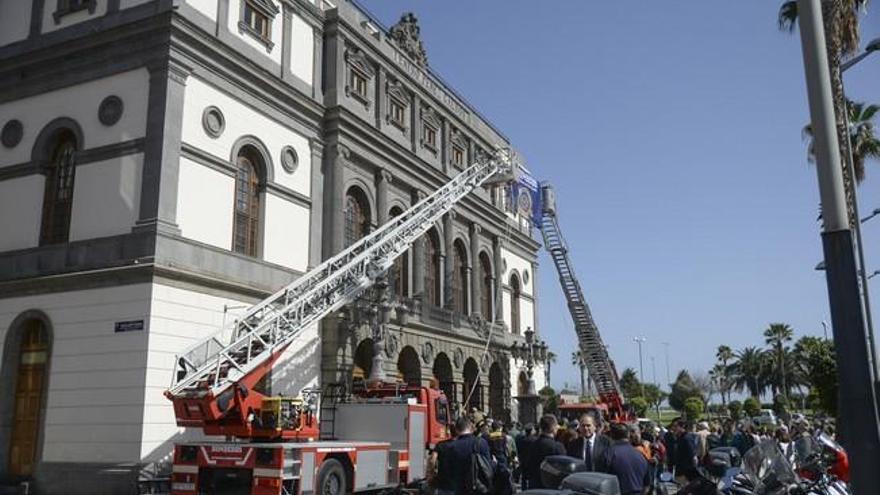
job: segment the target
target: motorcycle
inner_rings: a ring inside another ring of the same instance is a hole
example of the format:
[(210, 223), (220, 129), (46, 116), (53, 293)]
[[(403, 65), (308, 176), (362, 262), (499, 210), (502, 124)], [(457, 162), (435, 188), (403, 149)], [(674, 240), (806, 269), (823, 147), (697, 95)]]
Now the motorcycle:
[(734, 479), (730, 491), (730, 495), (852, 495), (843, 479), (848, 479), (848, 459), (842, 447), (825, 434), (814, 437), (801, 437), (795, 443), (797, 472), (773, 440), (765, 440), (749, 450), (743, 458), (743, 469), (741, 474)]
[(847, 485), (849, 478), (849, 461), (845, 450), (833, 439), (824, 432), (816, 436), (805, 436), (797, 439), (794, 444), (796, 471), (808, 493), (823, 495), (847, 495), (851, 493)]

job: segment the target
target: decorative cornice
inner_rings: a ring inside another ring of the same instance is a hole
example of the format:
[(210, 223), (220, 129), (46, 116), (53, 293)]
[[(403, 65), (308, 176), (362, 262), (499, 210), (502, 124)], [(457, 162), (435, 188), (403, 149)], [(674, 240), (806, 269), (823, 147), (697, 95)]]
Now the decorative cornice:
[(375, 77), (375, 69), (373, 65), (366, 56), (363, 51), (355, 47), (348, 47), (345, 52), (345, 59), (350, 66), (364, 73), (369, 78)]

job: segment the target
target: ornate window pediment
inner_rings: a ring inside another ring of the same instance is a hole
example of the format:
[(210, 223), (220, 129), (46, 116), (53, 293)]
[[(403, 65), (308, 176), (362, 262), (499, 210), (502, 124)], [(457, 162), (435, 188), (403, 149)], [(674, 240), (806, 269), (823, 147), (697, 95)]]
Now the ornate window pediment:
[(367, 58), (362, 51), (355, 48), (348, 48), (345, 53), (347, 77), (347, 83), (345, 87), (346, 95), (351, 96), (359, 100), (369, 109), (370, 103), (370, 80), (372, 80), (375, 74), (375, 70), (372, 64)]
[(386, 117), (386, 121), (395, 125), (405, 132), (407, 129), (407, 107), (409, 106), (410, 94), (399, 81), (394, 80), (390, 80), (387, 84), (386, 91), (388, 98), (388, 111)]
[(273, 19), (280, 11), (272, 0), (242, 0), (241, 5), (240, 19), (238, 24), (239, 28), (239, 32), (248, 34), (267, 47), (267, 51), (271, 51), (275, 45), (271, 40), (272, 35), (271, 31)]
[(363, 73), (366, 77), (371, 78), (375, 76), (375, 69), (366, 56), (361, 50), (354, 48), (350, 48), (346, 50), (345, 58), (350, 67)]
[(437, 114), (431, 107), (423, 107), (421, 111), (421, 124), (422, 132), (420, 141), (422, 146), (428, 149), (436, 154), (438, 149), (437, 134), (442, 122)]

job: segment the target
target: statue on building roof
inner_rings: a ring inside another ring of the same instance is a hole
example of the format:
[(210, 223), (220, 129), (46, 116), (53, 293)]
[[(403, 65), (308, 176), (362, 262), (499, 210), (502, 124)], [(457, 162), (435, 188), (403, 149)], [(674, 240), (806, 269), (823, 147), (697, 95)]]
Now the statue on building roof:
[(389, 29), (389, 35), (399, 48), (411, 58), (419, 65), (423, 67), (427, 66), (427, 55), (420, 37), (420, 30), (416, 16), (411, 12), (407, 12), (402, 15), (398, 23), (393, 26)]

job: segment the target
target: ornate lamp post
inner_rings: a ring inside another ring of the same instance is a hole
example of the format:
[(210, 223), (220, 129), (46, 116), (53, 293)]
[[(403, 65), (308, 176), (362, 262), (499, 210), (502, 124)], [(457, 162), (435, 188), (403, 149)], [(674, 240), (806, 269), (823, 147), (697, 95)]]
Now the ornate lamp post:
[(533, 375), (535, 364), (546, 361), (548, 346), (542, 341), (536, 341), (533, 331), (530, 327), (524, 332), (525, 342), (521, 344), (514, 343), (510, 349), (512, 356), (516, 361), (523, 360), (525, 365), (527, 378), (527, 389), (525, 393), (515, 397), (519, 403), (519, 422), (524, 423), (536, 423), (539, 415), (540, 398), (536, 392)]

